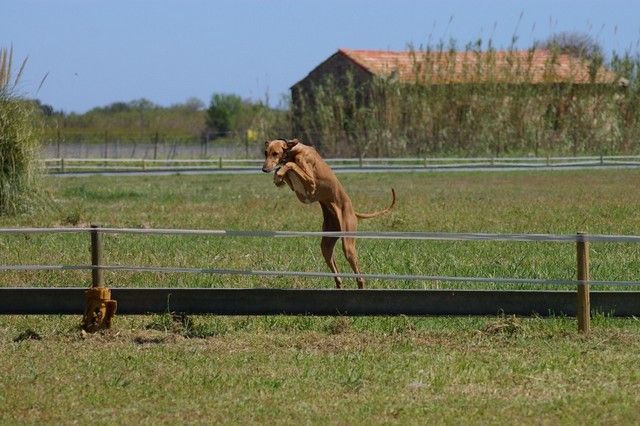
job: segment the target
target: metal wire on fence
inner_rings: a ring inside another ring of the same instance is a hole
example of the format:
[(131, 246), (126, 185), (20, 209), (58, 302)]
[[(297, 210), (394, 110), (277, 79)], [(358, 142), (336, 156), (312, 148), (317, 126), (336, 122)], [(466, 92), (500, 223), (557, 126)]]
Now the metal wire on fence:
[[(120, 228), (100, 227), (99, 232), (103, 234), (132, 234), (155, 235), (180, 235), (261, 238), (336, 237), (340, 238), (345, 237), (363, 239), (402, 240), (466, 241), (502, 241), (525, 242), (550, 242), (573, 243), (581, 241), (608, 243), (640, 243), (640, 236), (619, 235), (579, 234), (574, 235), (542, 234), (531, 234), (473, 233), (419, 232), (387, 232), (381, 231), (337, 232), (309, 231), (216, 230), (196, 229), (184, 229), (158, 228), (154, 229), (134, 228)], [(43, 228), (22, 227), (18, 228), (0, 228), (0, 234), (74, 233), (94, 232), (96, 228), (80, 227), (65, 227)]]
[[(250, 270), (243, 270), (220, 268), (159, 267), (161, 266), (95, 265), (0, 265), (0, 271), (59, 271), (82, 270), (124, 271), (128, 272), (191, 273), (233, 276), (278, 277), (331, 278), (337, 277), (348, 279), (363, 278), (370, 280), (399, 281), (463, 282), (468, 283), (514, 284), (519, 285), (525, 284), (551, 286), (575, 286), (584, 282), (580, 280), (490, 277), (475, 277), (401, 274), (349, 273), (340, 273), (305, 271)], [(640, 286), (640, 282), (632, 281), (620, 281), (590, 280), (588, 284), (600, 286)]]

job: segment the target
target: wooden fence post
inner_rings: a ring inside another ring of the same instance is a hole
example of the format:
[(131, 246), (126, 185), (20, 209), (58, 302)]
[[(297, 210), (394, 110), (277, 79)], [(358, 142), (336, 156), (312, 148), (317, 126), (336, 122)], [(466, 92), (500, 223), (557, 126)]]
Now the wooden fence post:
[(589, 244), (585, 233), (579, 232), (577, 242), (577, 278), (580, 282), (577, 288), (577, 311), (578, 331), (585, 334), (590, 332), (590, 314), (589, 263)]
[(102, 263), (103, 252), (102, 235), (99, 231), (99, 225), (91, 224), (91, 251), (92, 273), (92, 286), (85, 292), (86, 298), (85, 311), (83, 316), (82, 327), (86, 332), (95, 332), (104, 329), (110, 328), (112, 319), (117, 307), (117, 302), (111, 299), (111, 291), (103, 285), (105, 285), (103, 271), (100, 267)]
[(158, 149), (159, 139), (159, 134), (156, 130), (154, 140), (154, 144), (153, 159), (156, 160), (157, 158)]
[(104, 158), (108, 158), (108, 131), (105, 131), (104, 134)]
[(57, 131), (57, 139), (56, 137), (57, 145), (57, 157), (60, 158), (61, 156), (61, 133), (59, 129)]
[(103, 270), (98, 267), (102, 265), (102, 256), (103, 250), (102, 239), (102, 235), (99, 231), (99, 225), (93, 224), (91, 226), (91, 260), (93, 268), (92, 271), (92, 288), (100, 287), (104, 287), (104, 279)]

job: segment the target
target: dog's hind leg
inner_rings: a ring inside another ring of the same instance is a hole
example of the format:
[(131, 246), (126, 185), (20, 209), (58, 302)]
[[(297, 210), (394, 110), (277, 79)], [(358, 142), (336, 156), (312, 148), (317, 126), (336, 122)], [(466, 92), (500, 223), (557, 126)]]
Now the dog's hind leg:
[[(338, 273), (337, 265), (336, 264), (334, 254), (334, 248), (338, 238), (332, 237), (323, 237), (321, 241), (321, 248), (325, 261), (333, 273), (336, 274)], [(334, 279), (336, 284), (336, 288), (341, 288), (342, 284), (342, 278), (335, 276)]]
[[(334, 255), (334, 249), (338, 239), (338, 237), (325, 237), (327, 236), (321, 238), (321, 250), (326, 263), (330, 269), (335, 275), (338, 271)], [(323, 215), (323, 231), (330, 232), (339, 231), (339, 223), (337, 218), (333, 212), (329, 208), (322, 204), (321, 204)], [(334, 279), (336, 284), (336, 288), (341, 288), (342, 284), (342, 278), (335, 276)]]
[[(356, 242), (354, 238), (346, 237), (342, 237), (342, 244), (343, 252), (352, 269), (355, 274), (361, 274), (356, 248)], [(341, 216), (342, 222), (342, 231), (347, 232), (355, 232), (357, 229), (357, 218), (351, 211), (344, 211)], [(356, 280), (358, 288), (363, 290), (365, 283), (365, 281), (363, 277), (357, 277)]]
[[(355, 239), (353, 238), (344, 237), (342, 240), (342, 246), (345, 257), (351, 266), (351, 267), (355, 274), (361, 274), (359, 263), (355, 246)], [(357, 285), (359, 289), (364, 289), (365, 281), (363, 277), (357, 277), (356, 279)]]

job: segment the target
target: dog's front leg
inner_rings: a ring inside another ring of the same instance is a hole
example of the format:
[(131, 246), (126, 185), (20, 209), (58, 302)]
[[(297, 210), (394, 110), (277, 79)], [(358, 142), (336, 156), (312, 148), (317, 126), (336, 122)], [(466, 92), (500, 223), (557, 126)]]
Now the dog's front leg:
[(276, 173), (275, 172), (273, 181), (276, 186), (281, 187), (287, 183), (286, 180), (286, 175), (281, 176)]
[(287, 183), (286, 179), (286, 175), (290, 168), (287, 163), (279, 168), (278, 168), (274, 174), (274, 184), (279, 187), (283, 186), (286, 182)]
[(295, 162), (288, 162), (281, 169), (276, 172), (276, 175), (281, 173), (284, 168), (283, 177), (289, 170), (297, 174), (301, 180), (305, 187), (308, 195), (311, 196), (315, 195), (316, 191), (316, 183), (314, 174), (312, 169), (305, 163), (302, 164), (302, 166)]
[(304, 198), (302, 198), (300, 194), (297, 193), (295, 188), (288, 174), (289, 168), (285, 169), (284, 173), (280, 172), (287, 166), (284, 166), (274, 173), (274, 182), (276, 186), (281, 187), (287, 184), (291, 190), (297, 195), (301, 202), (305, 202)]

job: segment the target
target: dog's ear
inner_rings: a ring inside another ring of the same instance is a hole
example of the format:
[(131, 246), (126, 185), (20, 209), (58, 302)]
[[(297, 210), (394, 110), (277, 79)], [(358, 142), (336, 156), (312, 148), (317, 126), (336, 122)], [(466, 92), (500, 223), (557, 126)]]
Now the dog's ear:
[(265, 149), (267, 149), (270, 143), (270, 142), (271, 141), (267, 140), (264, 145), (265, 145)]
[(299, 140), (297, 139), (293, 139), (291, 140), (287, 140), (287, 149), (290, 149), (297, 145), (299, 142)]

